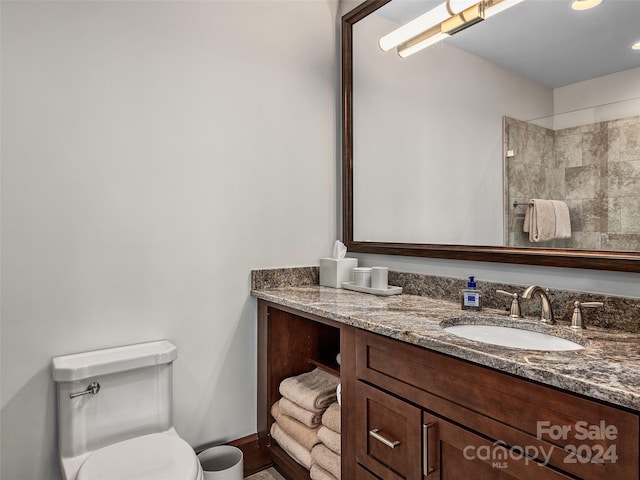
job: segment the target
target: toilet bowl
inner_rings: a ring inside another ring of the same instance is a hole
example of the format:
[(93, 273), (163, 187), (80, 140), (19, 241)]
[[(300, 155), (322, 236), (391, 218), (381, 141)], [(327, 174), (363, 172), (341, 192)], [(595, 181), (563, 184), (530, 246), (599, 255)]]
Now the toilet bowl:
[(167, 340), (57, 357), (53, 358), (52, 374), (57, 386), (59, 445), (61, 470), (64, 480), (203, 480), (203, 473), (199, 460), (190, 445), (178, 435), (172, 424), (172, 363), (177, 357), (177, 348)]
[(77, 480), (94, 480), (98, 479), (119, 480), (198, 480), (202, 478), (200, 464), (192, 449), (185, 441), (174, 435), (166, 433), (156, 433), (134, 438), (105, 447), (91, 454), (83, 463), (78, 471)]

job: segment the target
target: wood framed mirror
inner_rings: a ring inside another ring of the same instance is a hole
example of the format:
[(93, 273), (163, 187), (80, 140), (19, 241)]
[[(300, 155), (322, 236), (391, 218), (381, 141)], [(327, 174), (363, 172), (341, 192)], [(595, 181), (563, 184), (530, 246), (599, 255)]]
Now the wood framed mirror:
[[(354, 32), (361, 28), (366, 20), (377, 13), (381, 8), (402, 0), (369, 0), (361, 4), (342, 18), (342, 186), (343, 240), (350, 252), (421, 257), (443, 258), (463, 260), (522, 264), (632, 272), (640, 272), (640, 213), (631, 212), (628, 216), (627, 222), (633, 222), (624, 238), (631, 238), (630, 245), (634, 244), (637, 235), (637, 249), (633, 247), (620, 249), (595, 247), (579, 248), (564, 247), (562, 243), (550, 245), (543, 243), (527, 246), (509, 245), (505, 225), (513, 222), (517, 215), (512, 220), (510, 216), (515, 205), (507, 194), (508, 188), (504, 189), (507, 153), (510, 149), (505, 136), (504, 124), (507, 118), (515, 117), (519, 120), (527, 121), (535, 119), (538, 112), (534, 108), (527, 118), (527, 113), (514, 114), (511, 108), (512, 101), (508, 96), (501, 100), (490, 100), (499, 107), (496, 112), (492, 112), (493, 131), (499, 130), (500, 148), (497, 148), (497, 140), (493, 139), (489, 150), (498, 171), (493, 173), (495, 185), (499, 178), (501, 193), (482, 185), (488, 195), (478, 199), (477, 193), (464, 200), (464, 205), (480, 205), (486, 201), (495, 216), (501, 217), (500, 232), (494, 232), (494, 236), (501, 239), (494, 241), (479, 240), (477, 243), (468, 241), (468, 230), (477, 227), (469, 227), (464, 234), (454, 234), (458, 240), (453, 241), (443, 240), (443, 236), (411, 238), (400, 234), (401, 229), (394, 226), (395, 217), (401, 212), (406, 212), (410, 222), (413, 217), (420, 224), (427, 223), (435, 217), (433, 213), (413, 212), (411, 200), (391, 207), (387, 205), (389, 199), (401, 195), (405, 184), (398, 184), (395, 170), (405, 169), (404, 178), (423, 175), (424, 181), (424, 170), (434, 169), (435, 164), (430, 162), (454, 163), (458, 161), (455, 148), (451, 147), (452, 157), (442, 160), (442, 148), (439, 155), (429, 155), (437, 149), (421, 146), (423, 165), (419, 166), (423, 172), (418, 172), (415, 167), (399, 167), (396, 162), (403, 157), (403, 149), (397, 149), (397, 155), (387, 161), (392, 169), (368, 175), (364, 181), (361, 167), (369, 152), (386, 150), (375, 143), (381, 136), (385, 136), (387, 132), (369, 132), (358, 129), (364, 118), (373, 118), (377, 116), (376, 111), (377, 105), (358, 110), (370, 98), (361, 93), (360, 81), (354, 83), (354, 64), (360, 65), (359, 51), (353, 47), (358, 41), (354, 36)], [(460, 115), (461, 120), (450, 119), (441, 126), (436, 125), (428, 130), (438, 136), (443, 136), (451, 125), (458, 125), (476, 117), (476, 112), (466, 110), (480, 92), (487, 92), (481, 85), (457, 91), (469, 91), (469, 99), (461, 106), (450, 106), (450, 110)], [(628, 191), (637, 189), (640, 197), (640, 147), (637, 152), (637, 158), (625, 158), (625, 162), (616, 162), (616, 169), (624, 163), (633, 170), (620, 173), (633, 181), (624, 183)], [(442, 198), (443, 193), (435, 200), (425, 202), (422, 198), (419, 202), (445, 205), (454, 204), (456, 199), (463, 195), (454, 188), (458, 183), (459, 176), (444, 181), (432, 180), (445, 185), (444, 191), (449, 190), (457, 192), (454, 198)], [(359, 227), (366, 216), (388, 227), (386, 233), (369, 236), (367, 230)], [(460, 219), (452, 218), (448, 212), (444, 212), (445, 217), (452, 220), (437, 220), (438, 224), (455, 223), (459, 232), (464, 231), (469, 215)], [(640, 81), (640, 51), (630, 62), (638, 62), (622, 68)], [(483, 35), (480, 29), (473, 31), (481, 25), (486, 29), (492, 26), (489, 21), (504, 15), (503, 21), (513, 21), (503, 13), (470, 28), (461, 33), (474, 31), (474, 35)], [(565, 82), (569, 80), (549, 80), (551, 86), (545, 84), (540, 90), (548, 89), (552, 95), (561, 88), (551, 82)], [(599, 198), (600, 207), (606, 211), (608, 201), (610, 209), (620, 205), (616, 201)], [(432, 51), (431, 55), (442, 55), (445, 50), (462, 48), (454, 43)], [(361, 193), (363, 181), (370, 182), (374, 191), (364, 196), (356, 194)], [(441, 92), (437, 94), (444, 98), (465, 97), (454, 93)], [(368, 199), (374, 199), (367, 203), (373, 206), (368, 213), (364, 214), (361, 206)], [(640, 133), (640, 110), (629, 115), (638, 121), (638, 130)], [(408, 59), (401, 59), (393, 52), (383, 52), (394, 57), (393, 62), (398, 63)], [(462, 144), (469, 135), (462, 130), (457, 136)], [(443, 72), (442, 66), (432, 66), (432, 72), (437, 75)], [(614, 234), (589, 232), (591, 236), (606, 237)], [(603, 164), (597, 167), (597, 171), (615, 170)], [(537, 0), (526, 0), (511, 10), (522, 7)], [(424, 112), (430, 112), (435, 109), (435, 105), (427, 103)], [(379, 49), (377, 43), (369, 41), (371, 50)], [(536, 99), (529, 101), (529, 105), (539, 106), (540, 102)], [(359, 70), (355, 75), (361, 81), (364, 73)], [(412, 70), (402, 74), (407, 78), (416, 71)], [(468, 171), (472, 168), (462, 165), (460, 171)], [(470, 42), (477, 45), (480, 41), (471, 37)], [(482, 149), (475, 143), (471, 142), (473, 148)], [(577, 223), (579, 229), (587, 220)], [(551, 117), (558, 118), (558, 113), (554, 111)], [(426, 63), (430, 59), (426, 56), (421, 61)], [(389, 25), (398, 25), (396, 22), (389, 20)], [(500, 109), (501, 102), (509, 107)], [(374, 185), (373, 177), (381, 181)], [(489, 62), (493, 61), (482, 58), (480, 62)], [(633, 209), (635, 198), (628, 208)], [(571, 1), (551, 3), (567, 3), (567, 9)], [(621, 124), (627, 120), (614, 120)], [(437, 190), (435, 184), (428, 189)], [(519, 30), (520, 26), (514, 25), (513, 29)], [(354, 111), (354, 96), (357, 103)], [(568, 202), (577, 202), (569, 197)], [(502, 44), (511, 43), (503, 39)], [(474, 75), (467, 75), (473, 81)], [(468, 57), (471, 52), (463, 52)], [(436, 0), (424, 0), (432, 3)], [(415, 4), (420, 2), (405, 2)], [(526, 42), (526, 36), (521, 41)], [(448, 76), (441, 75), (446, 80)], [(527, 79), (528, 82), (538, 83)], [(631, 142), (637, 141), (632, 137)], [(393, 176), (389, 173), (393, 169)]]

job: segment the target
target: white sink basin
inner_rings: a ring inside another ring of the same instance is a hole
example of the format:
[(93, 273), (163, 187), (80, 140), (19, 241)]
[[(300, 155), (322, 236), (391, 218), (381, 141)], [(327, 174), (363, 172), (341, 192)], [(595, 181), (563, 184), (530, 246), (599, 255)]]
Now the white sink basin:
[(513, 348), (548, 351), (564, 351), (579, 350), (584, 348), (582, 345), (566, 339), (544, 333), (508, 327), (492, 325), (479, 325), (464, 324), (445, 327), (444, 330), (455, 335), (476, 341), (490, 344)]

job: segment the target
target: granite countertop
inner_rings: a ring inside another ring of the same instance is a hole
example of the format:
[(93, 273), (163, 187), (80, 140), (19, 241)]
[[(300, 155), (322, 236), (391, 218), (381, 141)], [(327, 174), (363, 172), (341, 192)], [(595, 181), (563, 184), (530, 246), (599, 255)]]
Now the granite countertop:
[[(640, 407), (640, 334), (592, 327), (576, 332), (565, 324), (550, 326), (533, 319), (511, 319), (503, 311), (493, 310), (471, 313), (460, 309), (460, 305), (453, 302), (406, 294), (384, 297), (313, 285), (265, 289), (254, 289), (250, 292), (254, 297), (316, 315), (489, 367), (527, 379), (638, 411)], [(520, 325), (526, 329), (551, 333), (578, 342), (586, 347), (582, 350), (553, 352), (517, 349), (497, 346), (465, 339), (444, 331), (440, 323), (455, 324), (462, 316), (465, 323)]]

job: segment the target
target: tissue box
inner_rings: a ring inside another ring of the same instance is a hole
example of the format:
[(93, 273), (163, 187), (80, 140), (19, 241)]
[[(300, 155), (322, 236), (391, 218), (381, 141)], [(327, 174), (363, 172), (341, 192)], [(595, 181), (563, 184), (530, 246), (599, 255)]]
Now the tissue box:
[(335, 288), (342, 288), (342, 282), (353, 281), (353, 268), (358, 266), (358, 258), (345, 258), (341, 259), (327, 258), (322, 258), (320, 261), (319, 277), (320, 285)]

